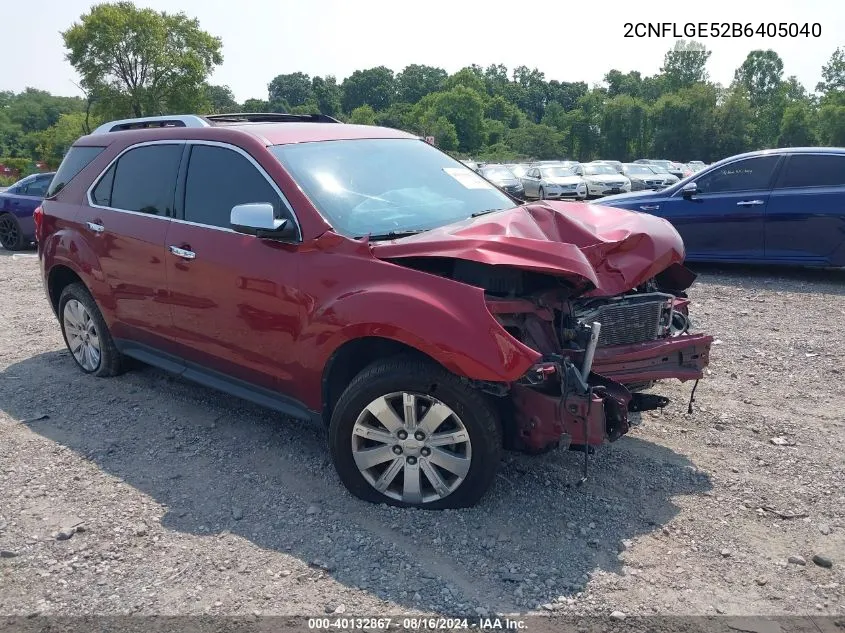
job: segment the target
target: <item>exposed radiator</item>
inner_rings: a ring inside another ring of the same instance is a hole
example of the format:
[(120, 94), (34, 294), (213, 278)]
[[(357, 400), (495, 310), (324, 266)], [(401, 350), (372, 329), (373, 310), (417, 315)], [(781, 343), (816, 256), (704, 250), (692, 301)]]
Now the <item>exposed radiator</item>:
[(612, 299), (592, 300), (575, 307), (573, 314), (579, 321), (589, 323), (597, 321), (602, 324), (598, 343), (600, 347), (630, 344), (655, 340), (665, 332), (670, 320), (672, 301), (672, 295), (660, 293), (645, 293), (624, 296)]

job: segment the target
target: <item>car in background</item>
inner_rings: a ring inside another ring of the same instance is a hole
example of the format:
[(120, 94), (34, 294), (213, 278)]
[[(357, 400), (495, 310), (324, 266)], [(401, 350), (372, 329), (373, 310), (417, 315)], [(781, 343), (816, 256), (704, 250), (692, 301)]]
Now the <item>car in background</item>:
[(654, 190), (658, 190), (666, 187), (665, 178), (657, 174), (650, 165), (633, 163), (624, 163), (622, 166), (622, 172), (631, 182), (631, 191)]
[(492, 164), (488, 164), (481, 167), (477, 170), (480, 175), (499, 187), (509, 194), (518, 198), (524, 197), (524, 187), (520, 178), (503, 165)]
[(525, 197), (542, 200), (571, 198), (583, 201), (587, 196), (587, 186), (584, 180), (571, 169), (555, 164), (546, 164), (529, 168), (522, 180)]
[(476, 171), (479, 169), (480, 165), (478, 162), (469, 160), (461, 160), (460, 162), (471, 170)]
[(0, 193), (0, 246), (7, 250), (21, 250), (30, 246), (35, 239), (33, 213), (42, 200), (55, 173), (53, 172), (30, 175), (20, 180), (4, 191)]
[(620, 174), (624, 173), (623, 170), (623, 165), (622, 161), (601, 159), (592, 161), (590, 163), (601, 164), (606, 164), (611, 166)]
[(684, 239), (688, 261), (781, 264), (845, 267), (845, 148), (784, 148), (747, 153), (725, 159), (660, 192), (638, 192), (603, 199), (600, 204), (657, 215), (671, 222)]
[(688, 333), (686, 291), (696, 276), (682, 265), (684, 250), (680, 236), (668, 223), (645, 214), (560, 201), (524, 206), (435, 146), (397, 129), (343, 124), (324, 115), (234, 114), (184, 115), (108, 122), (73, 143), (35, 216), (39, 261), (45, 293), (69, 351), (68, 360), (90, 377), (117, 376), (132, 358), (283, 413), (284, 417), (325, 425), (329, 453), (339, 478), (354, 496), (376, 503), (437, 509), (473, 506), (496, 479), (504, 449), (540, 454), (561, 445), (588, 455), (631, 430), (627, 412), (660, 409), (667, 399), (637, 391), (659, 379), (701, 380), (714, 337)]
[(663, 187), (670, 186), (679, 182), (681, 178), (671, 173), (665, 168), (659, 165), (650, 163), (644, 165), (648, 168), (660, 178), (663, 180)]
[(695, 173), (702, 170), (707, 166), (704, 162), (700, 161), (690, 161), (686, 163), (689, 168)]
[(520, 181), (530, 167), (528, 164), (521, 163), (519, 164), (505, 164), (504, 166), (510, 170)]
[(624, 175), (619, 173), (613, 166), (600, 163), (587, 163), (578, 165), (573, 168), (574, 173), (584, 179), (586, 186), (588, 198), (622, 193), (631, 191), (631, 181)]

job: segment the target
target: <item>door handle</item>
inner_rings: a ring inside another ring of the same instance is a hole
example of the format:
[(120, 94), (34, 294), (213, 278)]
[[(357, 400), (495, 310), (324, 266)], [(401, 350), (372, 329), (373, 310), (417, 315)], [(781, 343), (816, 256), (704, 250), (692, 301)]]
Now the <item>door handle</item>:
[(92, 231), (96, 233), (101, 233), (105, 231), (104, 225), (88, 221), (90, 222), (86, 222), (87, 227)]
[(641, 205), (639, 210), (646, 211), (651, 211), (658, 210), (660, 205)]
[(758, 206), (764, 204), (764, 200), (758, 200), (760, 199), (756, 200), (753, 200), (741, 201), (737, 203), (737, 206)]
[(196, 255), (195, 252), (189, 250), (174, 246), (168, 246), (171, 253), (179, 257), (184, 259), (189, 260), (195, 259)]

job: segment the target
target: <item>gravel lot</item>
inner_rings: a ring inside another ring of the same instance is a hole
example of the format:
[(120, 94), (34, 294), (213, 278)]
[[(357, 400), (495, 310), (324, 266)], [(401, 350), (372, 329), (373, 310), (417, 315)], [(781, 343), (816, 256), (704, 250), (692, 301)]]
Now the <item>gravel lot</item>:
[(328, 461), (323, 431), (144, 367), (115, 379), (89, 379), (74, 367), (42, 291), (36, 258), (0, 252), (0, 551), (0, 614), (340, 614), (555, 612), (559, 614), (845, 614), (845, 391), (844, 376), (845, 273), (704, 268), (692, 294), (696, 325), (718, 337), (708, 378), (699, 384), (694, 415), (686, 413), (691, 384), (667, 383), (655, 390), (674, 399), (664, 412), (644, 415), (642, 427), (596, 454), (587, 483), (578, 487), (584, 457), (565, 451), (538, 457), (507, 455), (494, 490), (477, 509), (444, 512), (404, 511), (357, 502), (344, 491)]

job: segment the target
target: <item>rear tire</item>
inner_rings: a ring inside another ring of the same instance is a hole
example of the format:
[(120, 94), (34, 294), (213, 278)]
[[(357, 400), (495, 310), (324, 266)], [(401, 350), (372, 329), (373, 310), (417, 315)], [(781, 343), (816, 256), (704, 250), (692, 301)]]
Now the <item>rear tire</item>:
[[(341, 396), (333, 411), (329, 428), (329, 445), (333, 463), (342, 482), (353, 495), (367, 501), (397, 506), (430, 509), (460, 508), (475, 505), (492, 485), (499, 465), (502, 447), (502, 430), (497, 414), (485, 395), (436, 364), (407, 355), (374, 362), (355, 377)], [(416, 424), (407, 424), (410, 416)]]
[(0, 215), (0, 244), (5, 249), (11, 251), (16, 251), (23, 250), (28, 244), (24, 237), (19, 223), (17, 219), (14, 215), (7, 213)]
[(67, 346), (78, 367), (84, 372), (99, 377), (117, 376), (124, 371), (124, 358), (115, 345), (101, 312), (92, 296), (86, 287), (79, 283), (73, 283), (63, 288), (58, 305), (58, 313), (64, 339)]

